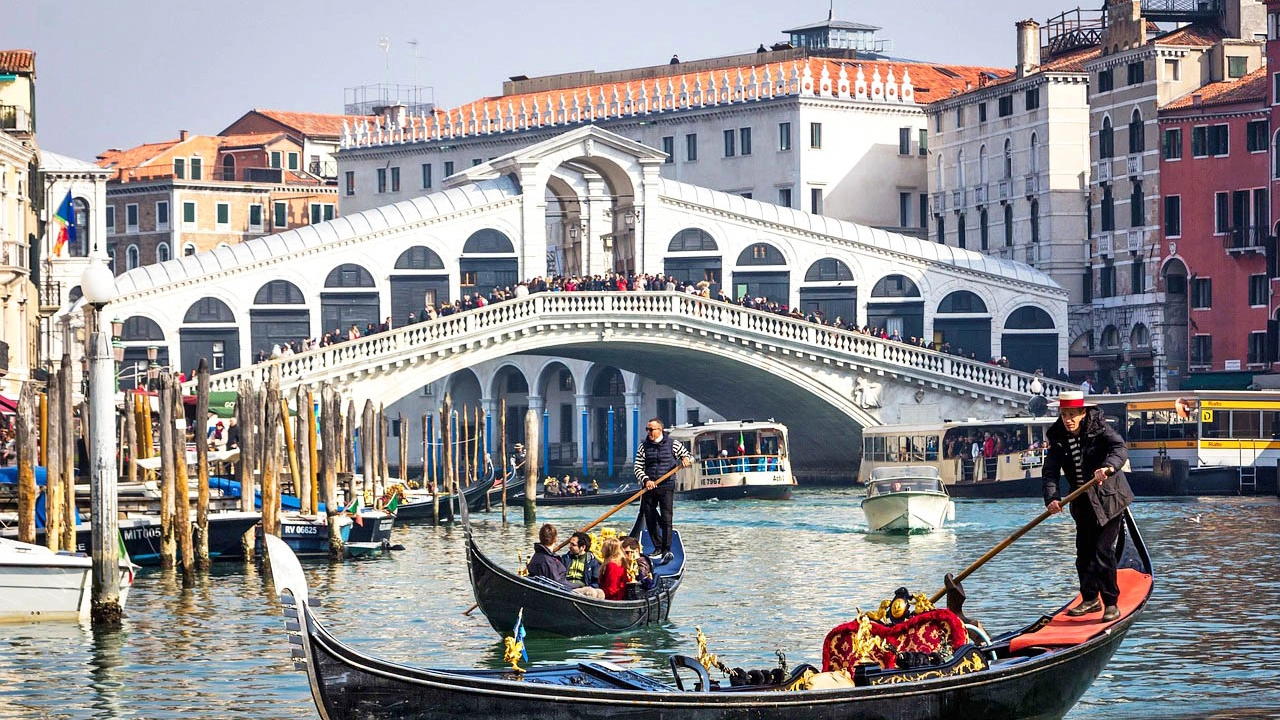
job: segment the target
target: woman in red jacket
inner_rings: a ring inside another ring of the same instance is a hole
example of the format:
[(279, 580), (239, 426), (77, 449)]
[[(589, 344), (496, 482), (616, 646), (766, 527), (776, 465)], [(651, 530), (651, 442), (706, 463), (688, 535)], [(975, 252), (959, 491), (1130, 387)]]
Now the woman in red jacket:
[(621, 563), (621, 550), (619, 541), (615, 538), (609, 538), (603, 541), (601, 556), (602, 568), (600, 572), (599, 587), (604, 591), (606, 600), (624, 600), (626, 596), (627, 575)]

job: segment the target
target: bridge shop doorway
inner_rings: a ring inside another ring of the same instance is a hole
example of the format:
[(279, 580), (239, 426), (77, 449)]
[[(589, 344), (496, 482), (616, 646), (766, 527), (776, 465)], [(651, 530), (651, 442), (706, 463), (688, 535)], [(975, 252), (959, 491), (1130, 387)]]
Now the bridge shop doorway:
[(198, 366), (200, 359), (207, 359), (209, 372), (214, 373), (240, 368), (240, 355), (239, 328), (233, 313), (223, 301), (211, 296), (200, 299), (189, 308), (184, 318), (184, 325), (179, 329), (181, 367), (171, 369), (175, 372), (184, 371), (190, 376)]
[(1001, 339), (1002, 354), (1007, 358), (1012, 368), (1028, 372), (1040, 369), (1051, 375), (1058, 364), (1058, 336), (1054, 330), (1054, 323), (1051, 316), (1043, 309), (1031, 306), (1025, 306), (1015, 309), (1006, 322)]
[(924, 334), (923, 313), (923, 299), (917, 285), (905, 276), (894, 274), (881, 279), (873, 286), (871, 297), (868, 302), (866, 326), (873, 329), (882, 328), (891, 336), (896, 332), (901, 338), (920, 337)]
[(951, 351), (964, 357), (986, 362), (991, 360), (991, 319), (984, 302), (973, 292), (962, 290), (949, 293), (940, 303), (934, 322), (935, 343), (949, 343)]
[(254, 306), (250, 310), (250, 352), (253, 363), (270, 356), (273, 347), (301, 341), (311, 335), (310, 314), (301, 290), (288, 280), (273, 280), (264, 284), (255, 295)]
[(411, 313), (415, 322), (424, 320), (423, 313), (427, 304), (438, 310), (440, 303), (450, 302), (449, 277), (443, 261), (437, 253), (424, 246), (414, 246), (404, 251), (397, 259), (394, 273), (390, 278), (390, 288), (391, 314), (393, 326), (400, 327), (409, 324)]
[(321, 313), (322, 331), (327, 332), (336, 330), (345, 337), (354, 325), (363, 336), (371, 323), (376, 329), (381, 321), (379, 315), (379, 296), (372, 275), (360, 265), (348, 263), (334, 268), (325, 279), (325, 290), (321, 295)]

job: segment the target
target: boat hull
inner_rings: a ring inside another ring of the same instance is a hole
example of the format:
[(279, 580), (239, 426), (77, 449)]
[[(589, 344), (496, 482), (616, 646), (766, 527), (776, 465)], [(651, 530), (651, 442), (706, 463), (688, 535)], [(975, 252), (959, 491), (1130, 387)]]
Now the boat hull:
[[(88, 618), (91, 605), (92, 575), (92, 559), (85, 556), (49, 552), (47, 548), (6, 540), (0, 543), (0, 622), (39, 620), (79, 620)], [(120, 605), (125, 606), (133, 575), (128, 563), (121, 561)]]
[(742, 484), (711, 486), (705, 486), (688, 490), (678, 491), (676, 495), (678, 499), (687, 500), (725, 500), (748, 499), (777, 500), (788, 500), (792, 498), (793, 484), (761, 484), (747, 483)]
[(947, 517), (951, 503), (950, 497), (942, 493), (903, 492), (882, 494), (866, 498), (861, 503), (870, 530), (874, 532), (928, 532), (942, 527)]
[(1025, 477), (999, 480), (964, 481), (946, 484), (947, 491), (953, 498), (984, 499), (1039, 498), (1043, 496), (1043, 484), (1039, 475), (1031, 476), (1029, 472)]
[[(259, 513), (230, 512), (209, 514), (209, 550), (211, 559), (222, 559), (243, 557), (241, 538), (260, 521)], [(161, 530), (159, 517), (146, 516), (119, 520), (120, 529), (126, 549), (133, 563), (144, 566), (160, 565)], [(88, 523), (76, 526), (76, 553), (92, 554), (92, 528)], [(41, 527), (37, 532), (37, 544), (44, 544), (45, 530)]]
[[(398, 506), (396, 513), (399, 520), (418, 522), (435, 520), (436, 507), (428, 490), (409, 491), (408, 497)], [(491, 468), (485, 478), (462, 489), (462, 495), (466, 499), (469, 510), (478, 512), (484, 509), (487, 496), (497, 480), (495, 471)], [(438, 507), (439, 519), (443, 521), (453, 521), (460, 509), (455, 495), (441, 496)], [(496, 504), (499, 500), (490, 499), (490, 505)]]

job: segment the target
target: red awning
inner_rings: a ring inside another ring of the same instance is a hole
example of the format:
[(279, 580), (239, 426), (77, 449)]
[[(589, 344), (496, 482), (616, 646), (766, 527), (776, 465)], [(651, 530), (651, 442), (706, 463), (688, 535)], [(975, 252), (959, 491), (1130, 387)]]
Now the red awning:
[(17, 406), (17, 400), (0, 395), (0, 413), (11, 414), (16, 414)]

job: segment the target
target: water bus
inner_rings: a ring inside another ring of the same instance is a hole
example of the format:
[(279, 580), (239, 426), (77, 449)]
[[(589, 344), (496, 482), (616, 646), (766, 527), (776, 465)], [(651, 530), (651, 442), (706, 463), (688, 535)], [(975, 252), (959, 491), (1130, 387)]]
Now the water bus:
[(678, 472), (675, 478), (677, 496), (682, 499), (727, 499), (744, 498), (789, 499), (796, 482), (791, 470), (788, 445), (788, 432), (785, 425), (772, 421), (743, 420), (676, 426), (671, 429), (671, 436), (686, 446), (694, 457), (694, 465)]

